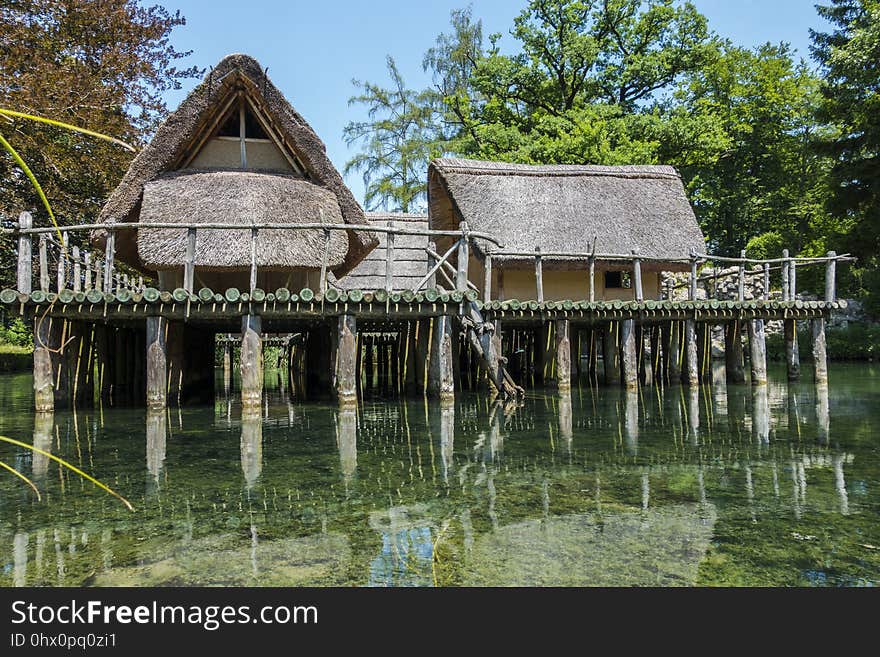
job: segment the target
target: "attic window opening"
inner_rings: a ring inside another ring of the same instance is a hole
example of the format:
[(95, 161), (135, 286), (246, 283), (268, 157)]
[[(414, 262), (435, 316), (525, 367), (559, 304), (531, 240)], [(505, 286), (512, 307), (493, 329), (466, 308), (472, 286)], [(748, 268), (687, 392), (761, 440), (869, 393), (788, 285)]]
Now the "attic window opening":
[(632, 287), (630, 273), (623, 271), (605, 271), (605, 289), (628, 289)]
[[(247, 140), (254, 140), (269, 141), (270, 139), (248, 105), (242, 101), (230, 109), (227, 115), (222, 122), (217, 134), (218, 137), (225, 138), (241, 139), (243, 137)], [(244, 114), (244, 121), (242, 121), (242, 111)], [(242, 126), (244, 129), (244, 134), (242, 134)]]

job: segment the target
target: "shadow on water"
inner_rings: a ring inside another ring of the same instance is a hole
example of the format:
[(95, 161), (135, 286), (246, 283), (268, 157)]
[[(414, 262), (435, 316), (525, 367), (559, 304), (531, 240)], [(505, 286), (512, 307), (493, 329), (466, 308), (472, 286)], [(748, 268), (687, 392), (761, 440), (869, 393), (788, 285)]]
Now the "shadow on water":
[(39, 455), (4, 447), (0, 457), (31, 476), (45, 496), (42, 504), (9, 477), (0, 482), (0, 585), (360, 585), (383, 586), (482, 585), (875, 585), (880, 577), (880, 459), (876, 434), (880, 377), (871, 367), (839, 366), (832, 369), (832, 386), (788, 385), (778, 376), (766, 387), (724, 385), (723, 376), (700, 388), (647, 386), (637, 392), (583, 385), (569, 393), (531, 392), (523, 403), (491, 404), (484, 396), (464, 394), (453, 406), (418, 400), (369, 400), (355, 409), (339, 409), (325, 402), (293, 400), (290, 390), (268, 389), (262, 409), (243, 416), (234, 384), (220, 380), (214, 405), (152, 413), (142, 409), (100, 409), (93, 412), (32, 414), (26, 376), (0, 377), (0, 434), (31, 437), (35, 445), (86, 468), (135, 502), (135, 514)]

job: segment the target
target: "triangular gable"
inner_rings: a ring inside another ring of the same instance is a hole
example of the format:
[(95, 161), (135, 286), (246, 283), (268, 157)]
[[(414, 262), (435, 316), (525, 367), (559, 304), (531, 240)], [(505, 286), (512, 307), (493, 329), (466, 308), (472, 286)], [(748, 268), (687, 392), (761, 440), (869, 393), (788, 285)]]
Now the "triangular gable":
[[(327, 155), (325, 146), (303, 117), (295, 110), (268, 78), (258, 62), (248, 55), (236, 54), (225, 57), (204, 79), (158, 129), (153, 139), (135, 158), (117, 189), (110, 196), (99, 217), (99, 222), (137, 222), (144, 184), (167, 172), (180, 169), (193, 153), (198, 153), (200, 140), (211, 134), (211, 122), (222, 119), (228, 108), (224, 106), (237, 97), (243, 97), (283, 155), (290, 156), (304, 178), (333, 192), (337, 198), (345, 223), (368, 225), (363, 210), (343, 181), (342, 177)], [(340, 273), (352, 268), (377, 243), (370, 233), (349, 231), (349, 253)], [(136, 262), (137, 256), (133, 237), (123, 230), (116, 241), (119, 257), (129, 262)], [(103, 241), (102, 231), (96, 231), (94, 239), (100, 247)]]

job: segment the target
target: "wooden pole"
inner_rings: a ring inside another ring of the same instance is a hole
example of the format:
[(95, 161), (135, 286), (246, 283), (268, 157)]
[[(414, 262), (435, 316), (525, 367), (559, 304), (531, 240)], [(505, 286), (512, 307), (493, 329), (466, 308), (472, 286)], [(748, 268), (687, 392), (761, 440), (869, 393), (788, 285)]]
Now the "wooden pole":
[(634, 295), (635, 300), (638, 302), (644, 302), (644, 297), (642, 283), (641, 269), (640, 260), (637, 256), (637, 250), (632, 250), (633, 260)]
[[(257, 286), (257, 248), (258, 228), (251, 228), (250, 253), (250, 278), (249, 283), (250, 291), (251, 295)], [(325, 267), (322, 263), (322, 284), (325, 271)], [(323, 262), (326, 262), (326, 249)]]
[(671, 321), (669, 329), (668, 352), (665, 357), (667, 374), (667, 379), (670, 384), (679, 383), (681, 379), (681, 341), (682, 325), (680, 321)]
[(462, 221), (460, 225), (462, 236), (458, 244), (457, 262), (456, 291), (467, 292), (469, 260), (469, 242), (470, 238), (468, 225), (466, 221)]
[(726, 380), (730, 383), (738, 384), (745, 382), (745, 375), (743, 359), (742, 340), (742, 332), (740, 320), (735, 320), (724, 325), (725, 341)]
[(689, 300), (696, 300), (697, 292), (697, 258), (696, 254), (693, 250), (691, 253), (691, 270), (689, 280)]
[(828, 380), (827, 357), (825, 329), (825, 322), (824, 318), (813, 318), (811, 321), (811, 342), (814, 371), (814, 381), (818, 384), (827, 384)]
[(589, 298), (589, 302), (591, 303), (595, 302), (595, 257), (590, 256), (588, 260), (589, 281), (588, 286)]
[(489, 303), (492, 299), (492, 256), (488, 244), (486, 247), (485, 267), (484, 274), (484, 303)]
[[(685, 343), (685, 354), (686, 384), (693, 386), (698, 386), (700, 381), (699, 370), (699, 356), (697, 343), (696, 324), (695, 319), (685, 319), (684, 339)], [(696, 298), (697, 288), (697, 260), (696, 255), (692, 250), (691, 259), (691, 270), (689, 282), (689, 300), (693, 302)]]
[(455, 386), (452, 347), (452, 325), (451, 317), (443, 315), (434, 318), (433, 334), (431, 339), (428, 390), (442, 401), (449, 401), (454, 399)]
[(836, 300), (836, 259), (836, 251), (828, 251), (827, 256), (829, 259), (826, 264), (825, 289), (825, 301), (832, 302)]
[(570, 321), (566, 319), (557, 319), (555, 322), (555, 336), (556, 386), (559, 391), (567, 391), (571, 389), (571, 356)]
[(748, 326), (750, 353), (751, 384), (755, 386), (767, 385), (767, 373), (766, 350), (764, 319), (755, 319), (748, 322)]
[(146, 317), (146, 397), (147, 407), (151, 409), (165, 409), (167, 402), (167, 361), (165, 320), (160, 317)]
[(625, 387), (630, 390), (638, 388), (639, 380), (639, 372), (636, 339), (636, 329), (634, 320), (629, 319), (621, 321), (621, 359), (623, 382)]
[(196, 228), (189, 228), (187, 231), (187, 241), (185, 254), (184, 283), (183, 287), (189, 294), (193, 294), (194, 282), (195, 254), (196, 250)]
[[(386, 242), (385, 282), (385, 290), (390, 293), (393, 291), (393, 273), (394, 251), (395, 234), (390, 232), (385, 234)], [(389, 229), (393, 228), (393, 222), (388, 220), (387, 225)]]
[(242, 394), (242, 404), (243, 408), (259, 409), (262, 401), (263, 372), (262, 344), (261, 339), (261, 317), (257, 315), (244, 315), (242, 319), (242, 341), (240, 361)]
[(338, 320), (338, 330), (336, 334), (335, 390), (339, 406), (351, 406), (357, 404), (357, 356), (356, 352), (357, 346), (357, 337), (356, 318), (352, 315), (339, 315)]
[(68, 258), (68, 244), (69, 238), (67, 232), (63, 232), (60, 250), (58, 255), (57, 276), (57, 291), (59, 292), (67, 287), (66, 284), (66, 266)]
[(798, 338), (797, 333), (797, 323), (795, 319), (784, 319), (784, 328), (785, 351), (788, 381), (795, 381), (799, 379), (800, 375), (800, 368)]
[(46, 316), (42, 317), (35, 318), (34, 331), (34, 348), (33, 357), (34, 363), (33, 380), (35, 404), (35, 411), (40, 412), (53, 411), (55, 406), (55, 365), (60, 359), (53, 359), (52, 350), (56, 350), (61, 346), (63, 320)]
[[(743, 302), (745, 298), (745, 267), (743, 262), (740, 262), (738, 268), (738, 301)], [(740, 257), (744, 259), (746, 256), (746, 251), (742, 250), (740, 253)]]
[(115, 242), (116, 236), (115, 232), (111, 230), (108, 234), (106, 241), (105, 250), (104, 277), (104, 283), (103, 288), (106, 293), (113, 293), (113, 273), (115, 253)]
[(78, 246), (72, 246), (73, 270), (73, 291), (77, 293), (82, 291), (82, 283), (81, 279), (82, 275), (81, 265), (80, 250)]
[(543, 272), (541, 251), (540, 247), (535, 247), (535, 266), (536, 284), (537, 300), (540, 304), (544, 302)]
[(782, 266), (782, 293), (783, 301), (789, 301), (793, 298), (790, 292), (790, 270), (789, 249), (783, 249), (782, 255), (783, 259)]
[(618, 322), (609, 322), (604, 331), (603, 340), (603, 351), (604, 377), (606, 385), (617, 385), (621, 384), (620, 369), (619, 326)]
[(48, 293), (50, 285), (50, 282), (48, 270), (48, 253), (47, 255), (48, 237), (46, 234), (40, 234), (39, 241), (39, 260), (40, 282), (40, 288), (43, 293)]
[(763, 263), (763, 297), (766, 302), (770, 299), (770, 267), (769, 263)]
[[(29, 295), (32, 291), (32, 237), (28, 234), (20, 234), (18, 240), (17, 283), (18, 292)], [(32, 215), (28, 212), (23, 212), (19, 214), (18, 225), (19, 229), (30, 229), (32, 226)], [(40, 241), (41, 247), (45, 241), (41, 235)]]

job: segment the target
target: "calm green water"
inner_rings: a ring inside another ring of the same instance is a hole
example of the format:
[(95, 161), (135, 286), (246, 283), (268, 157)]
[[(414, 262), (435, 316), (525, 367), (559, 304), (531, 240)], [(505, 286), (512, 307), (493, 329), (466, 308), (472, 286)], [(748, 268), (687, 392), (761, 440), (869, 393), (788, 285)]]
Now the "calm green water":
[(480, 396), (464, 394), (452, 409), (421, 401), (373, 401), (345, 413), (330, 404), (290, 402), (280, 390), (270, 391), (261, 416), (242, 419), (236, 394), (219, 394), (215, 405), (149, 416), (143, 409), (111, 409), (33, 417), (29, 375), (0, 376), (0, 434), (35, 442), (101, 478), (133, 502), (136, 513), (44, 458), (9, 446), (0, 446), (0, 457), (36, 480), (43, 491), (43, 503), (9, 474), (0, 473), (0, 586), (167, 585), (739, 585), (874, 586), (880, 579), (880, 367), (833, 365), (831, 389), (817, 390), (810, 382), (788, 387), (778, 372), (766, 391), (720, 384), (698, 390), (647, 388), (638, 394), (585, 386), (566, 396), (532, 392), (521, 407), (493, 408)]

